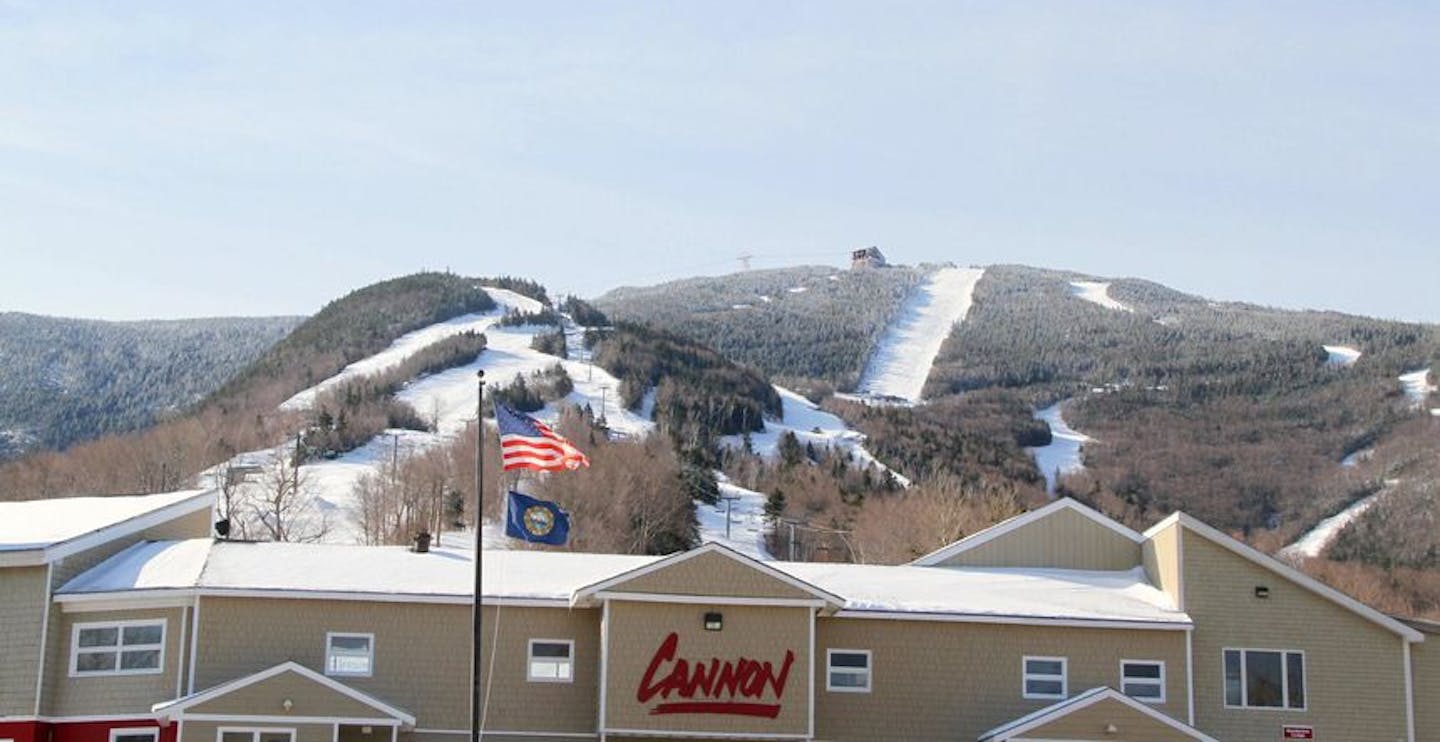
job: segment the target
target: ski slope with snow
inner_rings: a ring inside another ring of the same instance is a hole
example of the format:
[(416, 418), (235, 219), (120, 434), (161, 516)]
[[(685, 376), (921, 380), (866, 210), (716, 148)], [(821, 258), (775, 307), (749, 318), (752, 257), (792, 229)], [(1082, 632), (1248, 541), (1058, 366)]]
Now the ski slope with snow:
[[(534, 414), (538, 418), (553, 422), (562, 404), (589, 405), (599, 414), (603, 413), (613, 433), (641, 437), (654, 428), (649, 418), (623, 408), (618, 396), (619, 381), (607, 372), (582, 360), (560, 359), (529, 347), (536, 333), (554, 331), (553, 327), (518, 326), (505, 328), (497, 323), (509, 312), (537, 312), (543, 307), (539, 302), (506, 289), (485, 288), (499, 306), (495, 311), (452, 319), (405, 334), (380, 353), (352, 363), (339, 373), (285, 401), (284, 409), (306, 410), (325, 389), (394, 367), (427, 346), (466, 331), (485, 332), (487, 347), (474, 362), (411, 381), (396, 395), (435, 427), (435, 432), (390, 429), (361, 446), (334, 459), (308, 462), (300, 467), (301, 488), (312, 505), (297, 525), (326, 531), (321, 541), (329, 543), (358, 543), (362, 541), (355, 487), (366, 475), (381, 476), (395, 462), (447, 443), (475, 421), (478, 396), (477, 371), (484, 369), (488, 387), (509, 385), (516, 378), (562, 363), (575, 384), (572, 394)], [(229, 466), (269, 469), (291, 453), (292, 442), (274, 448), (243, 453), (201, 475), (212, 484)], [(487, 524), (486, 545), (504, 544), (498, 525)], [(263, 487), (261, 474), (240, 485), (242, 492)]]
[[(386, 371), (398, 365), (425, 348), (447, 338), (469, 332), (483, 332), (502, 317), (507, 305), (503, 305), (490, 312), (464, 315), (419, 329), (401, 336), (383, 351), (348, 365), (337, 374), (294, 395), (279, 406), (283, 410), (302, 410), (311, 408), (320, 394), (345, 383)], [(494, 296), (500, 289), (486, 290)]]
[[(719, 543), (758, 560), (770, 560), (774, 558), (765, 546), (765, 538), (769, 531), (764, 512), (766, 498), (764, 494), (740, 487), (726, 480), (723, 474), (716, 472), (720, 494), (720, 501), (713, 505), (699, 501), (695, 502), (701, 541)], [(727, 505), (729, 510), (729, 526), (727, 530)]]
[(1063, 418), (1063, 410), (1066, 400), (1034, 412), (1033, 418), (1046, 422), (1052, 435), (1051, 443), (1042, 447), (1033, 447), (1028, 449), (1034, 457), (1037, 467), (1045, 478), (1047, 493), (1053, 496), (1059, 476), (1084, 469), (1081, 451), (1082, 444), (1094, 440), (1069, 426)]
[(1331, 366), (1338, 367), (1347, 367), (1353, 365), (1362, 356), (1362, 352), (1355, 348), (1347, 346), (1329, 345), (1324, 345), (1323, 348), (1328, 355), (1326, 363)]
[(1438, 389), (1429, 382), (1430, 367), (1398, 376), (1398, 378), (1405, 395), (1409, 400), (1413, 408), (1418, 408), (1422, 406), (1430, 393)]
[(1109, 309), (1128, 312), (1135, 311), (1132, 307), (1112, 298), (1109, 294), (1110, 282), (1086, 281), (1070, 281), (1072, 295), (1084, 300)]
[(861, 394), (876, 397), (901, 399), (918, 404), (935, 358), (955, 325), (963, 320), (972, 306), (974, 288), (985, 272), (983, 268), (961, 268), (947, 267), (939, 270), (914, 289), (903, 305), (898, 316), (886, 330), (868, 363), (856, 390)]
[(1312, 529), (1294, 542), (1280, 551), (1280, 556), (1315, 558), (1321, 556), (1338, 537), (1343, 529), (1360, 517), (1377, 503), (1379, 499), (1387, 494), (1388, 488), (1396, 484), (1398, 480), (1386, 480), (1386, 488), (1359, 500), (1337, 514), (1323, 520)]
[[(849, 428), (841, 418), (823, 410), (800, 394), (778, 386), (774, 386), (782, 401), (782, 420), (766, 419), (764, 431), (749, 434), (752, 448), (759, 456), (774, 458), (779, 455), (779, 441), (786, 432), (793, 432), (801, 445), (811, 444), (818, 449), (828, 448), (850, 456), (854, 465), (860, 467), (873, 465), (883, 471), (889, 471), (902, 486), (910, 487), (910, 480), (879, 461), (864, 447), (865, 435)], [(732, 435), (722, 438), (722, 444), (739, 448), (744, 446), (744, 436)]]

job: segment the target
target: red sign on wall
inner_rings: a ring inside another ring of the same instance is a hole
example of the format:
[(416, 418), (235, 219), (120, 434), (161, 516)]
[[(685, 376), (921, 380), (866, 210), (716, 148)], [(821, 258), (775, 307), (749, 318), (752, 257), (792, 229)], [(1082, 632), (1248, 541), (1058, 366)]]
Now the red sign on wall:
[[(691, 661), (677, 657), (679, 637), (673, 631), (662, 642), (652, 658), (637, 690), (637, 700), (643, 704), (658, 696), (664, 701), (651, 708), (650, 715), (681, 714), (708, 714), (751, 716), (775, 719), (779, 715), (783, 695), (795, 654), (788, 649), (778, 671), (771, 662), (739, 657), (735, 660), (714, 658)], [(767, 695), (773, 696), (774, 703), (764, 703)], [(670, 701), (672, 695), (682, 700)]]
[(1282, 740), (1300, 739), (1309, 740), (1315, 739), (1314, 728), (1309, 726), (1289, 725), (1282, 726)]

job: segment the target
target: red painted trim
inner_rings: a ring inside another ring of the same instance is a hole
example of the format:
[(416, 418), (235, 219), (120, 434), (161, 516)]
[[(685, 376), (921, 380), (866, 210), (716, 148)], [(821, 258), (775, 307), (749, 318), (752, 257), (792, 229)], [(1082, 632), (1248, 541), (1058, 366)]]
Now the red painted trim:
[(50, 734), (48, 739), (37, 739), (32, 742), (109, 742), (111, 729), (144, 728), (159, 728), (159, 742), (176, 742), (177, 725), (165, 725), (156, 720), (114, 720), (107, 721), (66, 723), (60, 722), (50, 725)]
[(751, 716), (775, 719), (782, 708), (777, 704), (764, 704), (740, 702), (679, 702), (658, 704), (650, 711), (650, 715), (684, 714), (705, 714)]
[(16, 742), (47, 742), (49, 725), (36, 721), (26, 721), (22, 722), (0, 722), (0, 738), (12, 739)]

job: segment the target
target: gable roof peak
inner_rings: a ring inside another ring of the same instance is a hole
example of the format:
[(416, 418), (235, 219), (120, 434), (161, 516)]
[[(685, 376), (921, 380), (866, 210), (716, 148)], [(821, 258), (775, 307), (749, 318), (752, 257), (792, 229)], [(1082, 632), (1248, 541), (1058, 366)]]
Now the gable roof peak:
[(1144, 537), (1136, 531), (1069, 497), (1062, 497), (1034, 510), (1021, 514), (979, 531), (910, 562), (914, 566), (935, 566), (957, 555), (964, 553), (1023, 527), (1062, 512), (1072, 511), (1138, 544), (1144, 542)]

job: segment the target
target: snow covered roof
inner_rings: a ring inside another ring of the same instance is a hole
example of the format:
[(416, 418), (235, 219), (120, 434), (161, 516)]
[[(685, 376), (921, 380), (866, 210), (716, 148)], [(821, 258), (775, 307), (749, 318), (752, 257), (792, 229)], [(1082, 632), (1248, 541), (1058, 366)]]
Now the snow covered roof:
[(139, 590), (167, 590), (193, 588), (197, 585), (213, 542), (207, 538), (178, 541), (148, 541), (137, 543), (115, 555), (95, 568), (82, 573), (62, 587), (62, 592), (81, 593)]
[[(144, 542), (133, 546), (69, 581), (56, 592), (61, 598), (140, 591), (191, 589), (207, 595), (270, 593), (301, 597), (351, 598), (427, 602), (469, 602), (473, 593), (473, 551), (440, 549), (421, 554), (402, 547), (196, 540)], [(660, 557), (554, 552), (497, 550), (485, 552), (481, 563), (484, 597), (568, 602), (574, 591), (588, 584), (654, 562)]]
[(966, 617), (981, 621), (1014, 622), (1074, 621), (1150, 624), (1185, 626), (1191, 623), (1188, 615), (1176, 609), (1168, 595), (1149, 584), (1141, 567), (1126, 571), (1099, 571), (1029, 568), (892, 566), (824, 563), (771, 563), (771, 566), (847, 598), (840, 615), (862, 617), (867, 614), (911, 614)]
[[(418, 602), (469, 603), (473, 582), (472, 552), (441, 550), (419, 555), (403, 547), (385, 547), (193, 541), (139, 543), (71, 580), (56, 593), (62, 602), (112, 598), (144, 591), (192, 590), (203, 595), (253, 595)], [(883, 617), (890, 614), (994, 622), (1100, 622), (1181, 627), (1191, 623), (1162, 592), (1147, 583), (1142, 569), (1114, 572), (1016, 568), (968, 568), (771, 562), (764, 565), (843, 599), (840, 616)], [(541, 551), (500, 550), (482, 552), (483, 598), (568, 605), (580, 589), (662, 561), (663, 557)]]
[[(111, 539), (125, 536), (174, 518), (213, 507), (213, 492), (204, 490), (188, 490), (175, 492), (144, 495), (75, 497), (15, 502), (0, 502), (0, 557), (10, 553), (14, 558), (0, 563), (44, 563)], [(42, 552), (30, 559), (22, 559), (14, 552)]]

